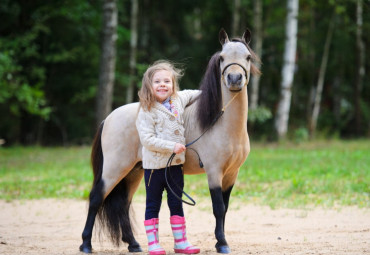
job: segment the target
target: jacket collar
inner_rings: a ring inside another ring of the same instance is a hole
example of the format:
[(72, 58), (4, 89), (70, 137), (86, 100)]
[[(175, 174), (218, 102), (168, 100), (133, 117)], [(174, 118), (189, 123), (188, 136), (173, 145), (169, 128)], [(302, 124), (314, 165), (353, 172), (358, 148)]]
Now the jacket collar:
[[(163, 104), (156, 101), (153, 106), (154, 108), (172, 116), (176, 116), (175, 115), (174, 111), (169, 111)], [(176, 96), (171, 96), (172, 105), (173, 105), (175, 111), (179, 111), (177, 109), (177, 103), (176, 103), (178, 99), (177, 98)]]

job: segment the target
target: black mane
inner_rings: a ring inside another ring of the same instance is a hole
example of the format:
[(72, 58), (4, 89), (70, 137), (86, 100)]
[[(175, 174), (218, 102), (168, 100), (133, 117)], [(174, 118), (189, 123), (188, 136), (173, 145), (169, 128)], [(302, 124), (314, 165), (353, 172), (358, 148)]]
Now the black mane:
[(216, 52), (212, 57), (209, 62), (204, 76), (201, 83), (200, 88), (202, 92), (199, 98), (198, 109), (197, 115), (200, 126), (204, 131), (207, 128), (211, 125), (213, 121), (222, 109), (222, 100), (221, 85), (220, 81), (221, 77), (220, 70), (220, 61), (219, 57), (221, 52)]

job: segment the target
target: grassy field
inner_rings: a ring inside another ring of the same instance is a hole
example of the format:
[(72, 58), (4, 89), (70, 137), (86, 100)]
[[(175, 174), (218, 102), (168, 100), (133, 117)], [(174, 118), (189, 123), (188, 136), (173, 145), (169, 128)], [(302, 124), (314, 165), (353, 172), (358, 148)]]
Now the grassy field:
[[(268, 205), (273, 208), (278, 207), (304, 207), (317, 206), (330, 207), (348, 205), (370, 208), (370, 140), (363, 141), (327, 141), (311, 143), (281, 145), (252, 143), (251, 153), (240, 171), (237, 182), (232, 193), (232, 199), (255, 204)], [(92, 181), (92, 174), (89, 161), (90, 147), (55, 148), (35, 147), (14, 147), (12, 148), (0, 148), (0, 199), (11, 200), (15, 199), (62, 198), (84, 198), (88, 196)], [(209, 193), (205, 174), (195, 176), (186, 176), (185, 190), (191, 195), (199, 198), (208, 197)], [(138, 196), (144, 196), (143, 183), (138, 191)]]

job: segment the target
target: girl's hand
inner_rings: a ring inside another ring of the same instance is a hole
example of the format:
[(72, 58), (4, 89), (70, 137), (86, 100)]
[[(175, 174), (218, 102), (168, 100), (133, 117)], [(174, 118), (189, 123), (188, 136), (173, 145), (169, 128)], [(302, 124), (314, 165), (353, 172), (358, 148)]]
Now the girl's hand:
[(183, 144), (177, 143), (176, 142), (173, 152), (177, 154), (184, 152), (186, 149), (186, 148)]

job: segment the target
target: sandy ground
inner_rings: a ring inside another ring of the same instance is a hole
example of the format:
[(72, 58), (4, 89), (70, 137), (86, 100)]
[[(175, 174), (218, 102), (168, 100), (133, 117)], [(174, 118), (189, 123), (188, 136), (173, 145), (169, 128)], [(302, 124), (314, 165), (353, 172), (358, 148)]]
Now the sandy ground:
[[(360, 209), (352, 207), (347, 207), (328, 210), (322, 209), (307, 210), (295, 209), (285, 209), (271, 210), (270, 208), (250, 205), (232, 204), (226, 220), (226, 237), (233, 254), (362, 254), (370, 254), (370, 209)], [(62, 200), (48, 199), (46, 200), (18, 201), (8, 202), (0, 201), (0, 254), (83, 254), (78, 251), (81, 240), (81, 234), (86, 219), (87, 203), (79, 200)], [(211, 206), (207, 200), (194, 207), (185, 206), (185, 212), (187, 216), (188, 239), (194, 244), (201, 248), (201, 254), (215, 254), (214, 221)], [(169, 211), (163, 203), (160, 219), (160, 238), (162, 246), (166, 249), (167, 254), (174, 254), (172, 249), (173, 241), (169, 223)], [(93, 240), (94, 254), (128, 254), (126, 245), (116, 248), (105, 237), (101, 238), (95, 233)], [(147, 248), (145, 232), (142, 225), (144, 208), (144, 202), (134, 202), (136, 225), (136, 237), (145, 252)]]

